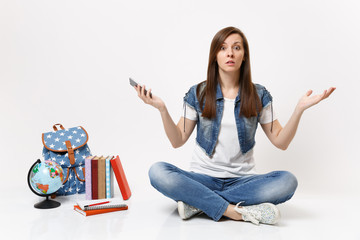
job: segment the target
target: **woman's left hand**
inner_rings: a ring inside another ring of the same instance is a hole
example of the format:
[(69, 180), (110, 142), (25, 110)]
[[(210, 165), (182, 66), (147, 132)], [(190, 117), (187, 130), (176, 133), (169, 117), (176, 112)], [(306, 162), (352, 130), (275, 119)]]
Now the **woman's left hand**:
[(326, 90), (321, 94), (311, 96), (311, 95), (313, 91), (311, 90), (308, 91), (299, 101), (296, 108), (302, 112), (314, 105), (318, 104), (321, 101), (329, 97), (336, 88), (334, 87), (332, 87), (327, 90)]

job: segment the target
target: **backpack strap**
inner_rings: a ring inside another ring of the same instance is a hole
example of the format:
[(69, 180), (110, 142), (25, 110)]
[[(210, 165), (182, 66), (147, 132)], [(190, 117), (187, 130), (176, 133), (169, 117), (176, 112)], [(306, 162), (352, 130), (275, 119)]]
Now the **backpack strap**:
[(71, 168), (68, 168), (67, 175), (64, 181), (63, 182), (64, 185), (67, 181), (69, 176), (69, 171), (70, 173)]
[(65, 142), (67, 149), (68, 153), (68, 157), (70, 161), (71, 166), (72, 165), (75, 164), (74, 150), (73, 149), (71, 145), (71, 143), (68, 139), (68, 141), (65, 141)]
[(84, 179), (80, 179), (76, 171), (76, 169), (74, 166), (73, 170), (78, 180), (82, 182), (85, 182), (85, 173), (84, 168), (83, 168), (82, 172), (83, 170)]
[[(72, 167), (68, 169), (66, 178), (65, 179), (63, 182), (64, 185), (67, 181), (69, 177), (69, 173), (72, 169), (74, 171), (75, 175), (79, 181), (84, 182), (85, 182), (85, 178), (84, 179), (80, 179), (77, 173), (76, 168), (77, 167)], [(85, 172), (84, 168), (83, 167), (83, 170), (82, 170), (84, 174), (85, 177)]]

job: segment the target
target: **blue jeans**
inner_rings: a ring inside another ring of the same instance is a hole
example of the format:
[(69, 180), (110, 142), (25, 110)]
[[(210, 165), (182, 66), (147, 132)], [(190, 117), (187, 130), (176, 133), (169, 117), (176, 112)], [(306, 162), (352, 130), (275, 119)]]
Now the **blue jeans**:
[(297, 187), (297, 180), (295, 176), (289, 172), (285, 171), (276, 171), (265, 174), (253, 175), (249, 175), (233, 178), (217, 178), (202, 174), (185, 171), (171, 164), (163, 162), (158, 162), (153, 164), (149, 171), (150, 181), (153, 187), (166, 196), (176, 201), (182, 201), (201, 210), (215, 221), (218, 221), (223, 215), (229, 204), (235, 204), (239, 202), (244, 202), (240, 205), (244, 206), (258, 204), (268, 202), (275, 204), (283, 203), (292, 197)]

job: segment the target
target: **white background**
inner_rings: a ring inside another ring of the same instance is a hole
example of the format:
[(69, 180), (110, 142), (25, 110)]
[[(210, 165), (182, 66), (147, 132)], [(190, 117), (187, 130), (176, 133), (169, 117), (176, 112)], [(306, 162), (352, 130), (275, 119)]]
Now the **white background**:
[(125, 1), (65, 0), (61, 1), (43, 0), (0, 0), (0, 157), (2, 165), (0, 187), (8, 195), (15, 191), (28, 191), (26, 184), (27, 171), (34, 161), (41, 156), (42, 145), (41, 134), (52, 130), (52, 124), (61, 123), (66, 127), (83, 126), (89, 133), (89, 146), (93, 153), (99, 155), (119, 154), (135, 196), (154, 191), (148, 181), (147, 172), (151, 164), (157, 161), (167, 161), (187, 169), (195, 142), (196, 131), (182, 148), (173, 149), (167, 139), (157, 110), (142, 103), (128, 83), (128, 76), (153, 89), (153, 93), (161, 97), (165, 102), (175, 122), (179, 120), (182, 109), (183, 97), (191, 86), (206, 79), (207, 63), (211, 39), (222, 27), (235, 26), (242, 30), (249, 40), (253, 81), (266, 86), (273, 96), (275, 109), (281, 123), (285, 125), (300, 97), (310, 88), (319, 93), (333, 85), (338, 88), (330, 98), (305, 112), (295, 138), (287, 151), (277, 150), (266, 138), (260, 127), (256, 137), (255, 155), (259, 172), (278, 170), (289, 170), (297, 176), (299, 183), (298, 192), (313, 194), (350, 194), (359, 192), (359, 110), (360, 18), (358, 1), (238, 1)]

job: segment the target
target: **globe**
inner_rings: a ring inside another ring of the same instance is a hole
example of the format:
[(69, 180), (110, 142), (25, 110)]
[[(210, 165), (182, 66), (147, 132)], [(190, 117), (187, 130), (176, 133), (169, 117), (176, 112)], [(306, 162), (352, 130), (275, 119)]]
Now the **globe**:
[(37, 208), (51, 208), (55, 207), (60, 206), (60, 203), (53, 201), (48, 199), (48, 197), (62, 187), (64, 178), (63, 170), (60, 165), (55, 162), (47, 160), (42, 162), (38, 159), (32, 166), (29, 171), (28, 176), (28, 184), (31, 190), (36, 194), (40, 196), (46, 197), (46, 200), (40, 203), (33, 205)]

